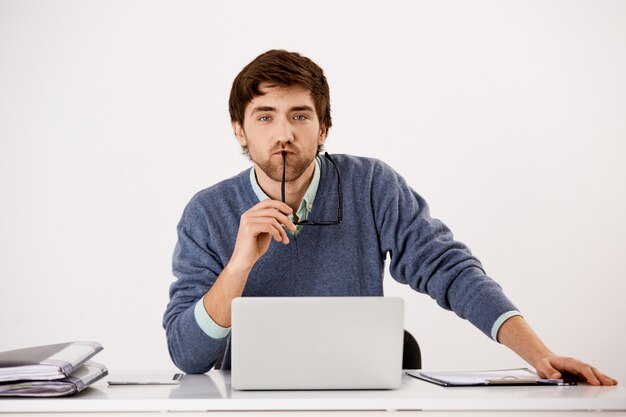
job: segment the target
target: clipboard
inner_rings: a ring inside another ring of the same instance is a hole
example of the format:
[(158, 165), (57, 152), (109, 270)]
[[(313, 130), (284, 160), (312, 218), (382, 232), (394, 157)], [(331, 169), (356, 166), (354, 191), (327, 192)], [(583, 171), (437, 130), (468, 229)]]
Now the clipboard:
[(539, 378), (535, 372), (527, 368), (516, 368), (514, 369), (491, 370), (469, 371), (417, 371), (405, 372), (408, 376), (446, 387), (497, 386), (538, 386), (542, 385), (547, 386), (562, 386), (577, 385), (576, 382), (559, 379), (547, 379)]

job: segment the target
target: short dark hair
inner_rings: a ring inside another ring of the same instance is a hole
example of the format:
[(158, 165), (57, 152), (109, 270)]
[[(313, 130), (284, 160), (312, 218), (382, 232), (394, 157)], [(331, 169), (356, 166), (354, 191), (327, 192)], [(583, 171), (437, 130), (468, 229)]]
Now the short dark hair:
[(313, 100), (320, 125), (325, 127), (326, 133), (332, 124), (330, 109), (329, 87), (322, 69), (310, 59), (297, 53), (284, 50), (269, 50), (256, 58), (242, 69), (235, 79), (232, 86), (229, 101), (229, 111), (232, 122), (237, 122), (243, 126), (246, 106), (256, 97), (264, 94), (259, 89), (260, 83), (267, 83), (272, 86), (290, 87), (295, 85), (300, 86), (309, 91)]

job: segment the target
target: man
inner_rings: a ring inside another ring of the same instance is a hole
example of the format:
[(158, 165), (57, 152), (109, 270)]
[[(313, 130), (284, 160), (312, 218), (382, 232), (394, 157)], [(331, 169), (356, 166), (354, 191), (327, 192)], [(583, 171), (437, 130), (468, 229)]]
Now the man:
[(230, 115), (236, 138), (253, 163), (253, 168), (198, 193), (187, 206), (178, 227), (179, 239), (174, 253), (173, 270), (177, 280), (170, 287), (170, 301), (164, 316), (170, 354), (175, 364), (187, 373), (203, 373), (215, 366), (230, 368), (230, 350), (231, 300), (241, 296), (381, 296), (385, 257), (390, 254), (390, 272), (394, 279), (430, 296), (441, 306), (468, 320), (490, 337), (506, 345), (537, 369), (542, 378), (559, 378), (564, 373), (572, 374), (595, 385), (612, 385), (618, 382), (579, 360), (555, 355), (538, 338), (495, 282), (485, 275), (480, 263), (463, 244), (454, 241), (448, 228), (429, 214), (427, 203), (391, 168), (378, 160), (345, 155), (319, 156), (331, 124), (328, 84), (321, 68), (306, 57), (281, 50), (271, 50), (259, 56), (244, 68), (234, 81), (229, 102)]

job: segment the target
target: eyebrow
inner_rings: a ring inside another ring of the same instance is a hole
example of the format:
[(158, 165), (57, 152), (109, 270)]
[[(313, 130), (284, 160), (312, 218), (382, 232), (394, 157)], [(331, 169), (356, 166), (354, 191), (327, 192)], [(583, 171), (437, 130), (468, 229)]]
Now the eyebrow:
[[(260, 107), (256, 107), (251, 110), (250, 114), (254, 114), (260, 112), (276, 112), (276, 108), (275, 107), (267, 106), (258, 106)], [(307, 105), (303, 105), (301, 106), (295, 106), (289, 109), (289, 112), (300, 112), (307, 111), (314, 112), (313, 108)]]
[(250, 114), (252, 114), (260, 112), (272, 112), (277, 110), (273, 107), (265, 106), (258, 106), (260, 107), (256, 107), (251, 110)]
[(296, 106), (291, 108), (290, 111), (300, 112), (304, 111), (308, 111), (312, 112), (315, 110), (311, 107), (306, 105), (302, 106)]

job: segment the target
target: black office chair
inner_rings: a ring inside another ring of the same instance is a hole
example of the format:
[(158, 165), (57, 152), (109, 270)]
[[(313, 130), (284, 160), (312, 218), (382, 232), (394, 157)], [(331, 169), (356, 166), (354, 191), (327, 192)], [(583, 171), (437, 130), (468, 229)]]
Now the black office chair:
[(415, 338), (411, 335), (408, 331), (404, 330), (404, 339), (402, 365), (402, 369), (422, 369), (421, 353), (419, 345)]

